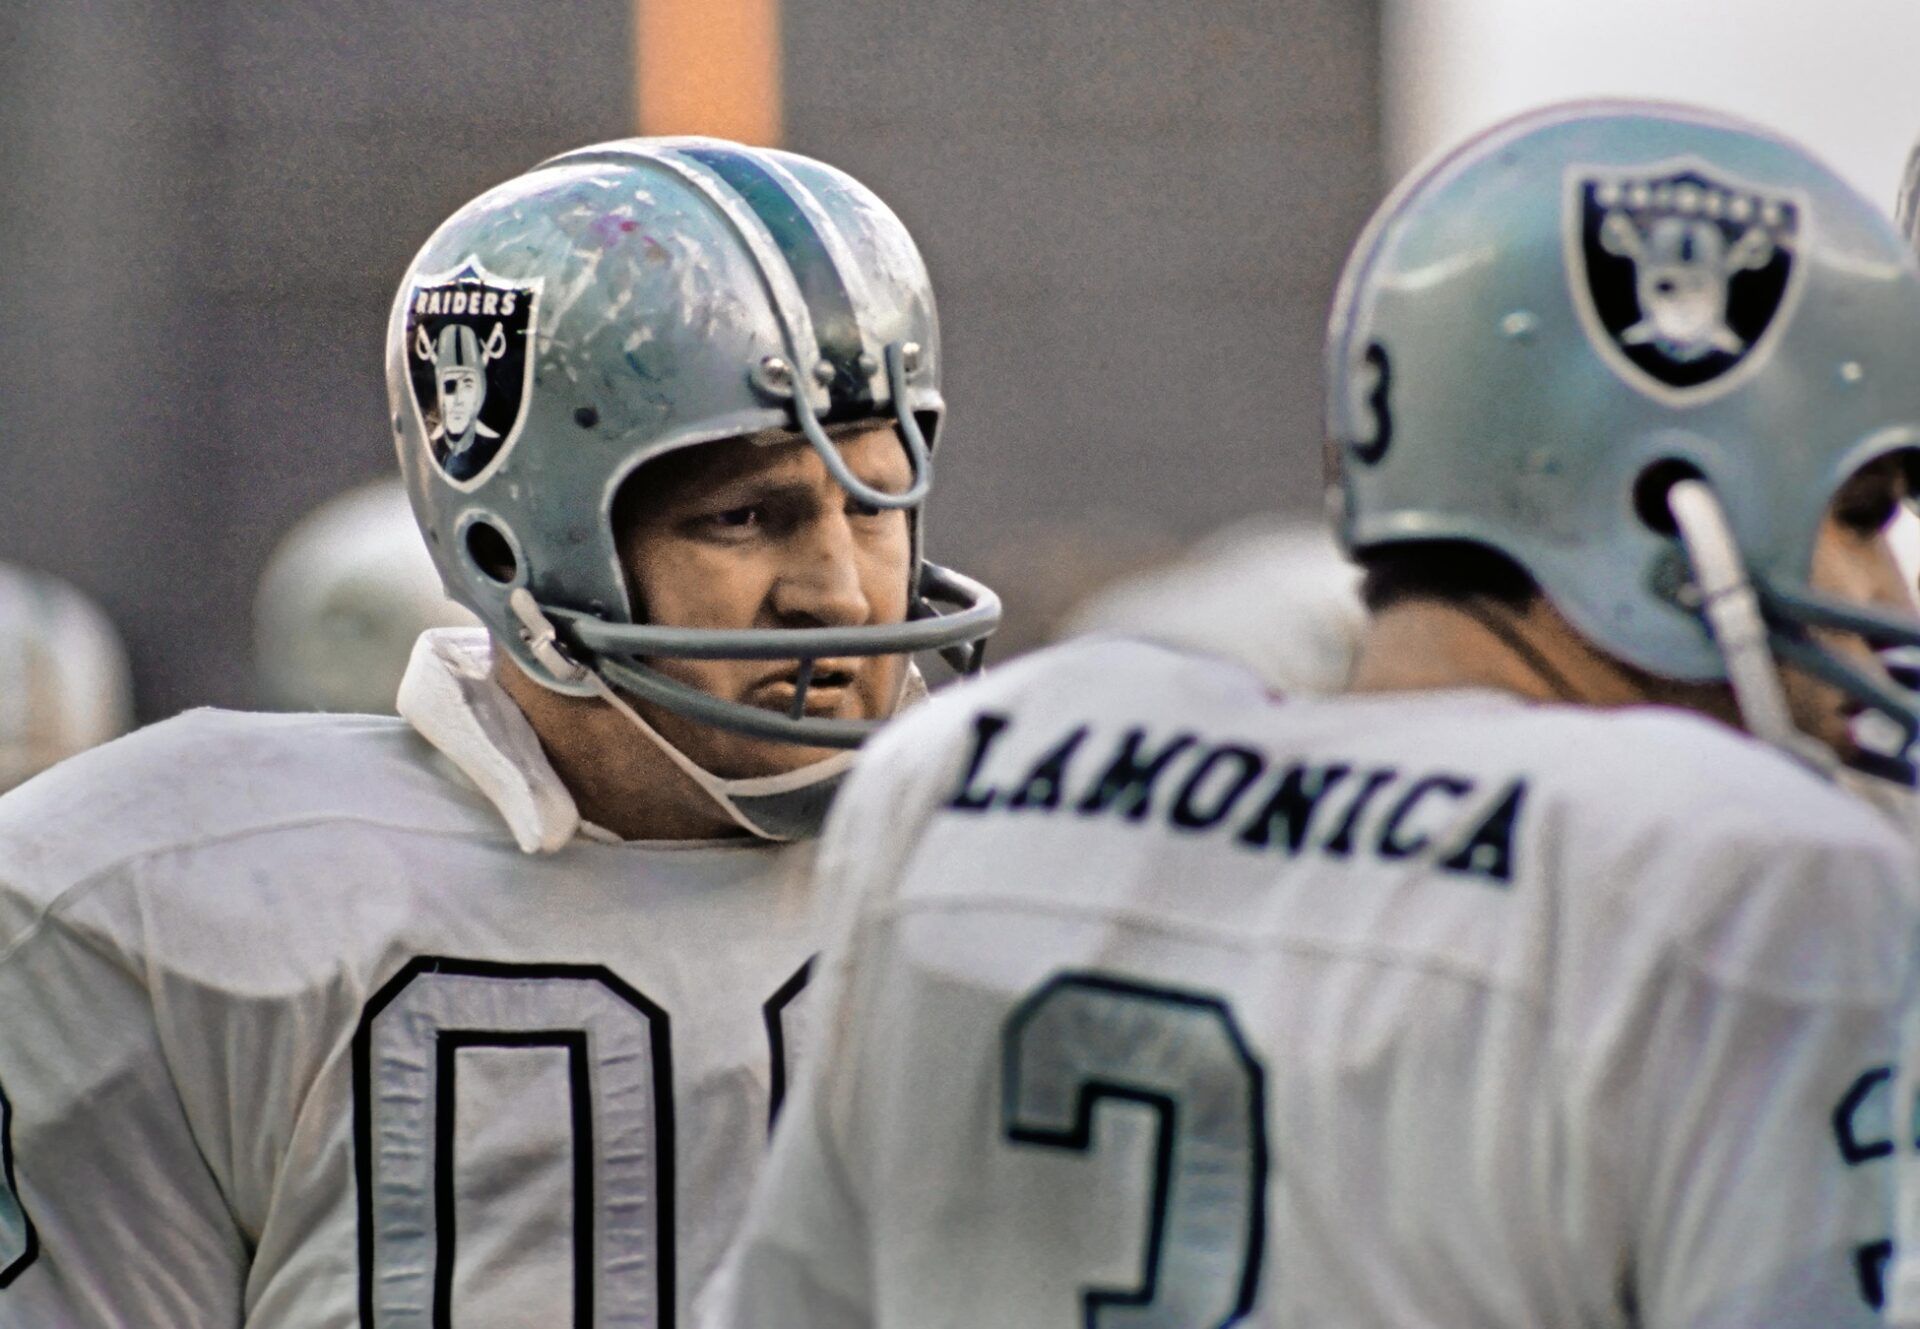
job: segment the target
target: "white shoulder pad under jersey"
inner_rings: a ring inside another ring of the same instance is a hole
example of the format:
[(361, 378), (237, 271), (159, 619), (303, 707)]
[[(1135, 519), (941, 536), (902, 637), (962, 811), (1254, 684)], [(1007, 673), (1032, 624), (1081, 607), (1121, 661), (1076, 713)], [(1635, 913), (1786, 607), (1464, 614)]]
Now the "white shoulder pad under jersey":
[(739, 1222), (784, 1075), (816, 936), (806, 846), (621, 844), (576, 837), (552, 854), (522, 853), (500, 815), (399, 719), (240, 715), (199, 711), (83, 755), (0, 800), (0, 1124), (7, 1146), (0, 1182), (0, 1325), (56, 1329), (239, 1325), (293, 1329), (675, 1325)]
[(1233, 668), (1120, 642), (1050, 652), (951, 694), (884, 734), (841, 795), (820, 867), (859, 892), (859, 915), (826, 966), (815, 1045), (729, 1273), (717, 1282), (712, 1323), (746, 1329), (1262, 1325), (1833, 1329), (1875, 1323), (1891, 1220), (1891, 1069), (1920, 926), (1914, 859), (1873, 813), (1779, 756), (1712, 722), (1653, 708), (1606, 713), (1461, 692), (1283, 702)]

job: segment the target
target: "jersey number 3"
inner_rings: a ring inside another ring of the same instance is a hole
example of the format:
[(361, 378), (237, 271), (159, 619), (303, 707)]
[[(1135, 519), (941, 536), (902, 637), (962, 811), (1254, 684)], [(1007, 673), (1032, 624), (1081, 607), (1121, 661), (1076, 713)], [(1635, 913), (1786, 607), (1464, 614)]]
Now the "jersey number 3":
[[(573, 1329), (641, 1322), (670, 1329), (674, 1321), (674, 1123), (668, 1012), (602, 966), (503, 964), (423, 957), (410, 962), (368, 1005), (354, 1041), (355, 1159), (359, 1209), (360, 1312), (363, 1329), (444, 1329), (453, 1322), (458, 1208), (459, 1142), (490, 1139), (497, 1155), (501, 1131), (520, 1124), (459, 1121), (461, 1070), (497, 1085), (534, 1082), (539, 1111), (526, 1117), (526, 1130), (557, 1128), (571, 1149), (571, 1217)], [(807, 982), (805, 965), (762, 1005), (772, 1063), (773, 1111), (785, 1081), (784, 1013)], [(564, 1100), (564, 1122), (553, 1122), (552, 1099)], [(503, 1173), (514, 1176), (513, 1147)]]
[(1094, 1115), (1102, 1105), (1127, 1105), (1153, 1113), (1157, 1128), (1143, 1274), (1134, 1288), (1088, 1287), (1082, 1295), (1085, 1329), (1225, 1329), (1250, 1313), (1257, 1292), (1265, 1233), (1267, 1156), (1263, 1073), (1224, 1002), (1216, 998), (1090, 973), (1064, 973), (1052, 978), (1016, 1007), (1004, 1031), (1002, 1120), (1006, 1138), (1017, 1144), (1085, 1153), (1093, 1148)]

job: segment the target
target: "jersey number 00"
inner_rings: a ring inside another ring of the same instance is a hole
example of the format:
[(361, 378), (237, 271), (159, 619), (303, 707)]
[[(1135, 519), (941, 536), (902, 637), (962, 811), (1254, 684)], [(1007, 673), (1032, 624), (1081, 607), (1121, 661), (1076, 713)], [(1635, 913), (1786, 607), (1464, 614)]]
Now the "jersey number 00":
[[(452, 1321), (456, 1253), (457, 1083), (464, 1053), (544, 1052), (544, 1065), (564, 1067), (572, 1173), (573, 1329), (592, 1329), (602, 1323), (647, 1323), (670, 1329), (674, 1322), (674, 1124), (669, 1014), (601, 965), (513, 965), (423, 956), (409, 963), (368, 1005), (354, 1040), (355, 1159), (359, 1217), (359, 1295), (362, 1329), (445, 1329)], [(806, 984), (805, 965), (763, 1004), (772, 1067), (773, 1111), (785, 1081), (784, 1010)]]

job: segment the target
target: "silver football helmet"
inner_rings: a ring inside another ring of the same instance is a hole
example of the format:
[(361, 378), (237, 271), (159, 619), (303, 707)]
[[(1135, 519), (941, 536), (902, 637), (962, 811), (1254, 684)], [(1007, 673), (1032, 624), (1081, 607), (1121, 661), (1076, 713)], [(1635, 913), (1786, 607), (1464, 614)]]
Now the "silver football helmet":
[(55, 763), (126, 732), (134, 723), (129, 665), (120, 638), (105, 614), (89, 599), (68, 584), (45, 575), (0, 564), (0, 791), (15, 786)]
[(1730, 680), (1752, 732), (1803, 753), (1808, 747), (1787, 718), (1775, 661), (1804, 668), (1899, 721), (1909, 746), (1920, 726), (1912, 699), (1814, 643), (1810, 628), (1842, 629), (1883, 645), (1920, 641), (1916, 622), (1816, 594), (1808, 585), (1816, 536), (1838, 487), (1868, 462), (1920, 448), (1920, 381), (1910, 362), (1920, 339), (1920, 269), (1882, 212), (1803, 150), (1777, 136), (1701, 110), (1608, 102), (1562, 106), (1528, 114), (1473, 139), (1408, 180), (1384, 205), (1360, 240), (1339, 288), (1329, 334), (1329, 427), (1339, 453), (1345, 545), (1358, 553), (1403, 541), (1461, 540), (1491, 547), (1527, 570), (1556, 609), (1598, 647), (1643, 670), (1677, 680)]
[[(941, 650), (962, 673), (976, 669), (1000, 608), (990, 590), (921, 558), (920, 506), (929, 489), (941, 415), (939, 330), (928, 274), (908, 231), (874, 194), (844, 173), (805, 157), (704, 138), (622, 140), (560, 155), (475, 199), (440, 227), (411, 264), (391, 313), (387, 362), (393, 428), (412, 505), (449, 595), (472, 610), (529, 675), (561, 693), (605, 695), (606, 684), (708, 723), (774, 740), (814, 746), (856, 747), (873, 724), (804, 716), (804, 686), (813, 658)], [(634, 622), (612, 527), (614, 497), (633, 472), (671, 450), (772, 430), (802, 433), (840, 484), (861, 502), (914, 514), (914, 591), (909, 621), (893, 626), (713, 631)], [(787, 715), (723, 701), (673, 680), (646, 664), (647, 657), (801, 659), (801, 696)], [(833, 423), (871, 418), (895, 422), (914, 477), (904, 494), (878, 493), (853, 475), (825, 431)], [(479, 375), (473, 385), (439, 381), (446, 367)]]
[(446, 598), (438, 574), (421, 543), (404, 488), (397, 479), (372, 483), (336, 496), (305, 516), (281, 539), (261, 577), (254, 605), (255, 667), (262, 702), (276, 709), (389, 714), (417, 637), (427, 629), (473, 624), (472, 615)]

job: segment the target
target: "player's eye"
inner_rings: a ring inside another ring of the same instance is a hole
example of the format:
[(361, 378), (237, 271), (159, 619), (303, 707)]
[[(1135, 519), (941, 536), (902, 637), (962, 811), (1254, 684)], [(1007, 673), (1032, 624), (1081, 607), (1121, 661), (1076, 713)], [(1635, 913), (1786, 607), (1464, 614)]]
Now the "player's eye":
[(862, 502), (857, 499), (849, 498), (845, 509), (848, 515), (861, 518), (872, 518), (881, 515), (884, 510), (878, 506)]
[(724, 529), (737, 530), (753, 529), (763, 525), (766, 519), (765, 510), (757, 505), (746, 505), (708, 514), (707, 521), (710, 525)]

